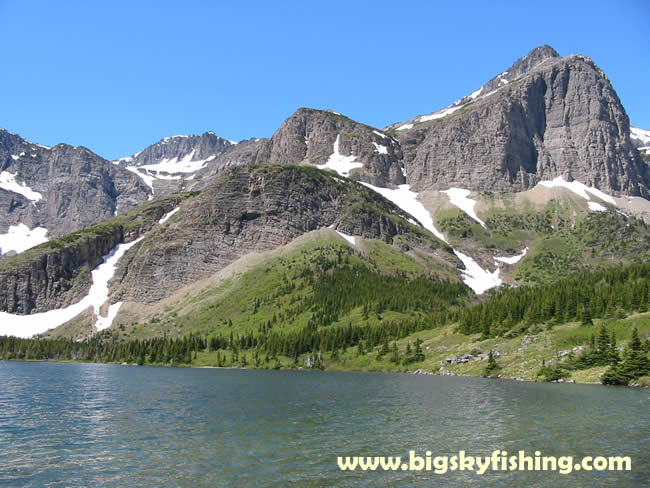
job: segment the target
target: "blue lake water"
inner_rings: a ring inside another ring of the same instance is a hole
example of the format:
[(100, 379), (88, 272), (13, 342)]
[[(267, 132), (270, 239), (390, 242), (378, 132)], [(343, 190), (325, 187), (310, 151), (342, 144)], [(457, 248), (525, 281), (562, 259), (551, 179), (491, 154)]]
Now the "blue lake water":
[[(93, 364), (0, 362), (0, 487), (312, 487), (505, 486), (594, 486), (625, 487), (650, 486), (650, 390), (578, 385), (536, 384), (458, 377), (417, 376), (400, 374), (157, 368)], [(472, 455), (490, 455), (495, 449), (560, 456), (631, 456), (631, 472), (488, 472), (481, 476), (471, 472), (340, 471), (336, 456), (375, 455), (408, 457), (408, 452), (456, 455), (461, 449)]]

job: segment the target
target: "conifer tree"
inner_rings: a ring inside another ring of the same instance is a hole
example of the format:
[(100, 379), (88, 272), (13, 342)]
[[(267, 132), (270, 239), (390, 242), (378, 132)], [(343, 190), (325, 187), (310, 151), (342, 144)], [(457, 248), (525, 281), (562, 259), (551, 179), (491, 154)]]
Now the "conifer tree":
[(393, 342), (392, 349), (391, 362), (396, 363), (396, 364), (399, 363), (399, 351), (396, 342)]
[(490, 376), (494, 374), (496, 372), (501, 369), (497, 362), (492, 350), (490, 350), (488, 357), (488, 361), (484, 372), (484, 376)]
[(581, 324), (584, 325), (593, 325), (593, 321), (592, 319), (590, 310), (588, 305), (584, 304), (582, 308), (581, 320)]

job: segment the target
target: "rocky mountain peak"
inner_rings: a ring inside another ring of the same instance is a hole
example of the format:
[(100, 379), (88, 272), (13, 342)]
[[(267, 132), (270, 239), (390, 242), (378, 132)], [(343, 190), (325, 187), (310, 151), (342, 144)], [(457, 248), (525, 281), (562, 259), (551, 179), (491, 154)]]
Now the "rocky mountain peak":
[(324, 168), (332, 168), (336, 165), (343, 165), (347, 168), (345, 172), (351, 178), (382, 186), (390, 186), (402, 184), (406, 181), (403, 173), (402, 155), (398, 141), (391, 136), (377, 129), (355, 121), (337, 112), (303, 107), (299, 109), (285, 121), (257, 155), (257, 163), (286, 164), (309, 164)]
[[(137, 167), (155, 165), (159, 165), (163, 160), (172, 163), (167, 169), (169, 173), (173, 173), (173, 163), (183, 160), (190, 162), (205, 161), (225, 152), (236, 143), (217, 136), (214, 132), (210, 131), (200, 135), (179, 135), (166, 137), (130, 157), (121, 158), (115, 162), (121, 165)], [(181, 169), (179, 172), (188, 172)]]
[(516, 62), (507, 70), (515, 75), (521, 75), (529, 72), (538, 65), (549, 59), (556, 58), (561, 58), (559, 53), (549, 45), (545, 45), (534, 48), (526, 55), (516, 61)]
[(523, 191), (535, 186), (538, 182), (562, 176), (568, 181), (575, 180), (613, 194), (624, 194), (648, 197), (650, 173), (630, 140), (629, 118), (608, 78), (592, 60), (582, 55), (573, 55), (562, 58), (550, 46), (541, 46), (517, 61), (506, 71), (493, 78), (478, 90), (444, 109), (388, 127), (400, 138), (409, 183), (415, 189), (444, 189), (452, 187), (489, 191)]
[(51, 148), (30, 142), (6, 130), (0, 130), (0, 235), (8, 233), (15, 236), (12, 245), (0, 250), (1, 256), (36, 244), (31, 240), (36, 229), (49, 239), (74, 231), (108, 218), (117, 212), (129, 210), (148, 198), (147, 187), (133, 174), (108, 162), (85, 147), (59, 144)]

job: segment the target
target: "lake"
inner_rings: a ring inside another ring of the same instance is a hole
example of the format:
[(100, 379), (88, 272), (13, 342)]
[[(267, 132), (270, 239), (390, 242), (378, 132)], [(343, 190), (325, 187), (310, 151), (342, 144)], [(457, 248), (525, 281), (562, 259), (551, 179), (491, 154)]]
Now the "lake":
[[(0, 362), (0, 486), (9, 487), (302, 487), (506, 486), (648, 486), (650, 482), (650, 390), (581, 385), (527, 383), (460, 377), (419, 376), (406, 374), (165, 368), (93, 364)], [(631, 456), (631, 472), (525, 472), (487, 471), (483, 476), (464, 470), (437, 474), (432, 471), (340, 471), (336, 456), (408, 456), (411, 449), (419, 456), (455, 455), (463, 449), (468, 455), (487, 456), (497, 449), (513, 454), (524, 449), (529, 456), (538, 449), (545, 456)]]

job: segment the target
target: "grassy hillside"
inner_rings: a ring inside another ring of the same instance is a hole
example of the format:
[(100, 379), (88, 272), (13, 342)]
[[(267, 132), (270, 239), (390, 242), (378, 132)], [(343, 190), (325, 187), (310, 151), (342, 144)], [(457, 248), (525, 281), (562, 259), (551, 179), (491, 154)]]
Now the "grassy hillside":
[[(173, 338), (187, 333), (208, 334), (240, 334), (271, 330), (288, 332), (301, 330), (315, 320), (325, 327), (342, 323), (371, 324), (385, 318), (394, 320), (419, 312), (429, 312), (435, 308), (454, 306), (467, 302), (473, 294), (457, 277), (454, 269), (447, 263), (420, 251), (407, 254), (399, 251), (399, 241), (392, 246), (378, 240), (356, 238), (357, 247), (353, 247), (332, 231), (327, 231), (297, 248), (288, 250), (259, 264), (237, 278), (231, 277), (218, 284), (206, 287), (190, 298), (169, 306), (146, 322), (122, 325), (118, 328), (120, 335), (129, 338), (142, 338), (166, 334)], [(364, 305), (372, 308), (374, 313), (364, 312)]]
[(589, 211), (586, 200), (570, 195), (557, 196), (545, 204), (535, 204), (522, 198), (485, 192), (480, 195), (482, 209), (479, 213), (487, 228), (483, 227), (458, 208), (441, 208), (435, 214), (435, 220), (440, 230), (446, 234), (453, 247), (468, 250), (473, 256), (482, 257), (484, 262), (494, 267), (493, 256), (510, 256), (520, 253), (524, 247), (530, 248), (527, 254), (517, 265), (505, 266), (502, 276), (508, 281), (519, 284), (537, 284), (549, 282), (579, 272), (614, 263), (630, 263), (637, 259), (650, 260), (650, 226), (642, 220), (625, 214), (609, 204), (605, 212)]
[[(39, 357), (51, 347), (54, 355), (77, 359), (202, 366), (278, 368), (314, 367), (343, 370), (425, 371), (439, 374), (498, 375), (529, 380), (564, 380), (596, 384), (613, 363), (627, 364), (630, 351), (622, 351), (629, 343), (635, 328), (641, 338), (643, 371), (647, 371), (650, 327), (650, 265), (641, 263), (586, 272), (542, 286), (503, 289), (479, 302), (463, 284), (440, 281), (435, 271), (382, 242), (361, 240), (354, 248), (330, 231), (253, 267), (236, 278), (200, 290), (192, 299), (167, 308), (148, 322), (121, 325), (80, 344), (65, 341), (54, 347), (49, 341), (23, 342), (21, 357)], [(490, 351), (494, 356), (496, 369), (486, 371)], [(4, 357), (14, 354), (18, 346), (5, 346)]]

